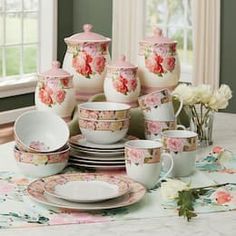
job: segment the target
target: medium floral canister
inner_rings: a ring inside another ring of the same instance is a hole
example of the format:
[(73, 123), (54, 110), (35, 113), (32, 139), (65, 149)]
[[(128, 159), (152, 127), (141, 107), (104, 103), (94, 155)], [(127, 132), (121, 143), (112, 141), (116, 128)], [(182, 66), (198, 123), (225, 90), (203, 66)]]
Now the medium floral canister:
[(126, 61), (126, 57), (122, 54), (119, 59), (114, 63), (110, 65), (107, 65), (107, 72), (106, 77), (104, 83), (104, 91), (106, 98), (107, 101), (113, 102), (117, 102), (126, 103), (134, 107), (138, 106), (137, 100), (140, 93), (140, 82), (138, 77), (137, 74), (138, 67)]
[(69, 118), (71, 115), (76, 103), (75, 98), (75, 91), (73, 85), (73, 76), (66, 71), (60, 68), (60, 62), (54, 61), (51, 69), (43, 73), (38, 74), (38, 82), (36, 87), (35, 96), (35, 102), (37, 110), (47, 111), (51, 111), (57, 114), (63, 118)]
[(64, 39), (68, 47), (65, 56), (63, 64), (63, 68), (65, 69), (74, 75), (74, 82), (76, 93), (76, 97), (78, 101), (86, 101), (92, 96), (98, 93), (103, 92), (103, 84), (105, 76), (105, 70), (106, 66), (110, 61), (110, 57), (108, 48), (111, 40), (108, 38), (96, 33), (92, 32), (92, 25), (88, 24), (83, 25), (84, 32), (73, 35)]
[(180, 74), (180, 65), (176, 49), (177, 42), (163, 36), (161, 28), (155, 28), (153, 36), (145, 38), (145, 39), (139, 42), (139, 54), (138, 59), (139, 73), (139, 77), (141, 81), (142, 93), (145, 94), (158, 90), (165, 88), (172, 90), (177, 86), (179, 80)]

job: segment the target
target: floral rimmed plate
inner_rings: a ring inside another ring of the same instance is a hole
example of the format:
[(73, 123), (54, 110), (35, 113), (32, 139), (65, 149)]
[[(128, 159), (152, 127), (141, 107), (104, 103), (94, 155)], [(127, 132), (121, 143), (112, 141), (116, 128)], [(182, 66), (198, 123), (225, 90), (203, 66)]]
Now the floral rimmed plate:
[(88, 142), (83, 135), (78, 135), (71, 137), (69, 141), (70, 143), (70, 144), (79, 146), (88, 148), (97, 149), (120, 149), (124, 148), (125, 142), (129, 141), (130, 140), (137, 139), (136, 137), (132, 136), (127, 136), (118, 142), (113, 144), (97, 144)]
[(108, 165), (103, 164), (99, 165), (101, 164), (91, 164), (85, 163), (87, 164), (78, 162), (76, 163), (71, 163), (69, 160), (69, 166), (76, 167), (80, 167), (91, 168), (99, 170), (110, 170), (123, 169), (125, 168), (125, 164), (121, 165), (122, 164), (106, 164)]
[(101, 161), (99, 162), (106, 161), (124, 161), (125, 159), (124, 155), (120, 156), (102, 156), (104, 157), (98, 156), (91, 156), (84, 154), (83, 155), (79, 153), (73, 152), (73, 150), (70, 154), (70, 158), (71, 157), (75, 159), (81, 159), (88, 160)]
[(96, 160), (91, 160), (76, 158), (70, 157), (70, 162), (75, 162), (73, 163), (80, 162), (78, 163), (98, 164), (109, 164), (107, 165), (112, 164), (123, 165), (125, 164), (125, 160), (104, 160), (106, 161), (102, 160), (104, 161)]
[(76, 174), (70, 174), (58, 175), (54, 178), (46, 183), (44, 187), (46, 192), (47, 193), (55, 197), (63, 199), (70, 201), (79, 202), (95, 202), (102, 201), (122, 196), (129, 191), (129, 186), (127, 182), (123, 178), (115, 177), (111, 175), (102, 175), (82, 173)]
[(144, 196), (146, 192), (146, 188), (140, 184), (131, 180), (127, 180), (129, 187), (129, 192), (126, 194), (120, 197), (105, 201), (93, 203), (80, 203), (72, 202), (57, 198), (53, 196), (47, 194), (44, 189), (46, 184), (51, 181), (56, 177), (51, 175), (51, 177), (43, 178), (35, 181), (30, 184), (27, 189), (27, 192), (31, 199), (37, 202), (48, 206), (62, 208), (66, 209), (81, 210), (101, 210), (110, 209), (128, 206), (133, 204), (141, 200)]

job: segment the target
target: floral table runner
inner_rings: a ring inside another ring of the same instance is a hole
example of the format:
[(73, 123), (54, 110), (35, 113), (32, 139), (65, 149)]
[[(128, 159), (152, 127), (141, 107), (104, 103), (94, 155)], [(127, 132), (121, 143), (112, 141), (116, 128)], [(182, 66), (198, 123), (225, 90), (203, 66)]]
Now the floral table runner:
[[(53, 225), (81, 223), (106, 222), (108, 221), (149, 218), (159, 217), (173, 215), (177, 215), (176, 205), (174, 201), (166, 203), (162, 201), (161, 193), (159, 188), (149, 191), (142, 200), (138, 203), (128, 207), (94, 212), (76, 212), (60, 209), (49, 209), (30, 200), (25, 191), (27, 186), (32, 180), (24, 177), (20, 174), (7, 172), (0, 172), (0, 228), (24, 227), (28, 227), (44, 225)], [(197, 165), (198, 170), (190, 177), (182, 178), (181, 180), (191, 185), (191, 187), (207, 186), (221, 182), (225, 182), (236, 183), (236, 157), (216, 154), (212, 152), (209, 156), (198, 162)], [(195, 209), (197, 213), (225, 211), (236, 209), (236, 185), (232, 184), (219, 188), (213, 189), (197, 201)], [(73, 169), (67, 169), (67, 171), (76, 171)]]

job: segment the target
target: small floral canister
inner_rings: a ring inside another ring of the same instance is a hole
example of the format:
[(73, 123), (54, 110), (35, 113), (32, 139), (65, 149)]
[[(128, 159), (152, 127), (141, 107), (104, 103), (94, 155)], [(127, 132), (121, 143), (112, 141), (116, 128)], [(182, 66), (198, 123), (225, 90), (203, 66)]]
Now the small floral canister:
[(46, 111), (51, 111), (57, 114), (61, 117), (65, 119), (69, 118), (71, 115), (76, 103), (75, 98), (75, 93), (73, 85), (73, 76), (66, 71), (60, 68), (60, 62), (53, 60), (51, 69), (45, 72), (38, 74), (38, 82), (36, 87), (35, 96), (35, 102), (37, 110)]
[(107, 101), (113, 102), (117, 102), (129, 104), (130, 106), (134, 107), (138, 106), (137, 100), (140, 93), (140, 82), (138, 77), (137, 74), (138, 67), (126, 61), (126, 57), (122, 54), (119, 59), (114, 63), (110, 65), (107, 65), (107, 72), (106, 77), (104, 83), (104, 91), (106, 98)]
[(75, 34), (71, 36), (64, 39), (67, 45), (67, 51), (64, 58), (63, 64), (63, 68), (65, 69), (74, 75), (74, 82), (76, 93), (76, 99), (79, 101), (86, 101), (92, 96), (99, 93), (103, 93), (103, 81), (104, 83), (106, 65), (110, 62), (110, 56), (108, 48), (110, 43), (111, 39), (103, 36), (99, 34), (92, 32), (92, 25), (88, 24), (83, 25), (84, 32)]
[(139, 53), (138, 60), (139, 72), (139, 77), (141, 81), (142, 93), (145, 94), (158, 90), (165, 88), (172, 90), (177, 86), (179, 80), (180, 74), (180, 65), (176, 49), (177, 42), (163, 36), (161, 28), (155, 28), (153, 36), (145, 38), (145, 39), (139, 42)]

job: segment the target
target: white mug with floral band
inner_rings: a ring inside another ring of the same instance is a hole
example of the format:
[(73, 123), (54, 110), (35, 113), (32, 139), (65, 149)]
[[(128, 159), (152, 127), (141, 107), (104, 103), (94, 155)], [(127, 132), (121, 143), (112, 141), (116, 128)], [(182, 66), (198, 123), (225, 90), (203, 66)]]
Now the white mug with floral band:
[[(148, 140), (132, 140), (125, 143), (125, 154), (126, 170), (128, 177), (136, 181), (141, 183), (149, 189), (155, 187), (161, 180), (166, 178), (169, 175), (173, 168), (173, 159), (171, 155), (167, 153), (162, 153), (162, 145), (160, 142)], [(162, 160), (167, 158), (171, 161), (168, 164), (168, 168), (166, 165), (165, 169), (168, 169), (162, 178), (160, 177), (162, 165)]]
[(174, 110), (173, 103), (172, 104), (173, 97), (168, 89), (164, 89), (162, 90), (156, 91), (143, 96), (139, 97), (138, 101), (141, 109), (142, 109), (144, 116), (144, 118), (149, 120), (168, 121), (174, 121), (180, 113), (182, 109), (183, 105), (183, 102), (180, 96), (176, 94), (174, 96), (178, 97), (179, 101), (180, 101), (178, 109), (175, 114)]
[(166, 130), (168, 131), (164, 131), (161, 135), (162, 137), (163, 149), (169, 153), (173, 156), (174, 166), (172, 171), (171, 172), (171, 176), (174, 177), (182, 177), (191, 175), (194, 172), (195, 168), (195, 164), (197, 149), (197, 137), (198, 139), (197, 133), (191, 131), (185, 130)]
[(174, 121), (166, 121), (150, 120), (146, 120), (145, 118), (144, 123), (144, 128), (145, 138), (149, 140), (155, 140), (159, 141), (161, 138), (161, 133), (167, 130), (173, 130), (180, 129), (185, 130), (186, 128), (182, 125), (177, 125), (177, 123), (174, 119)]

